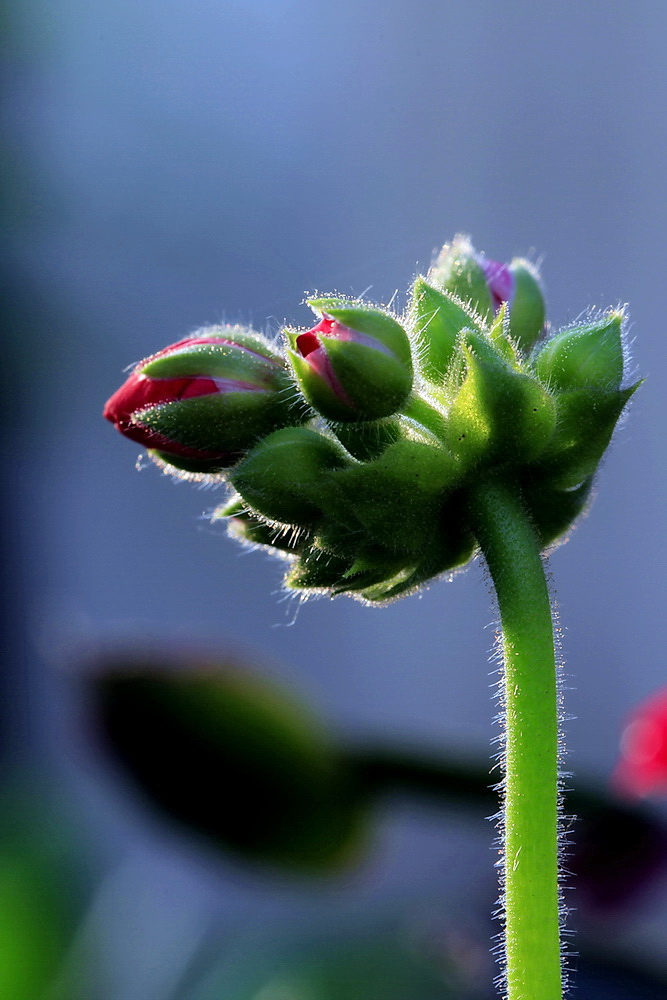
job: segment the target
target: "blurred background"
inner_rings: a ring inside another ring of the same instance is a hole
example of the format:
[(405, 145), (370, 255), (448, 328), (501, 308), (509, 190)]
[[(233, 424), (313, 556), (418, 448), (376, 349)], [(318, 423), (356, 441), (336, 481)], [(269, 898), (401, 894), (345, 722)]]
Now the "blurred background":
[[(481, 566), (380, 611), (347, 600), (298, 602), (280, 593), (281, 564), (240, 549), (206, 519), (223, 495), (167, 479), (102, 421), (100, 410), (130, 364), (209, 322), (243, 322), (275, 335), (283, 322), (309, 325), (305, 293), (338, 291), (386, 302), (398, 291), (398, 302), (441, 244), (462, 230), (493, 259), (527, 255), (542, 262), (551, 322), (572, 322), (587, 307), (630, 303), (633, 374), (648, 376), (604, 463), (592, 512), (551, 559), (563, 643), (569, 771), (604, 790), (615, 764), (622, 725), (633, 706), (667, 682), (664, 653), (665, 463), (664, 235), (667, 230), (666, 10), (655, 0), (629, 5), (432, 0), (188, 0), (24, 2), (5, 12), (5, 214), (9, 236), (5, 413), (6, 667), (4, 674), (5, 821), (17, 828), (19, 814), (59, 879), (53, 897), (67, 905), (52, 963), (61, 987), (92, 967), (98, 1000), (300, 999), (327, 996), (274, 979), (273, 956), (327, 939), (330, 955), (352, 930), (357, 943), (404, 927), (450, 945), (472, 988), (485, 989), (495, 894), (491, 824), (479, 817), (397, 802), (376, 815), (373, 845), (362, 865), (337, 877), (310, 881), (238, 866), (231, 857), (193, 844), (129, 795), (100, 752), (77, 683), (89, 663), (119, 644), (230, 652), (295, 692), (343, 739), (390, 741), (484, 761), (495, 733), (491, 654), (495, 615)], [(666, 976), (667, 881), (663, 871), (628, 909), (580, 916), (580, 947), (603, 947)], [(666, 996), (626, 985), (623, 997)], [(655, 799), (653, 814), (667, 821), (666, 799)]]

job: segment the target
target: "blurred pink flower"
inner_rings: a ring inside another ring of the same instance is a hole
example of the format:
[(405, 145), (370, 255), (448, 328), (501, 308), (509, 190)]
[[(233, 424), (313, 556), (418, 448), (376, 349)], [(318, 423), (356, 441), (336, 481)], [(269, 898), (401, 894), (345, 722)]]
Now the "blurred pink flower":
[(667, 794), (667, 687), (659, 690), (640, 704), (630, 716), (623, 730), (620, 743), (620, 758), (612, 777), (612, 785), (617, 792), (629, 798), (642, 798), (651, 794)]

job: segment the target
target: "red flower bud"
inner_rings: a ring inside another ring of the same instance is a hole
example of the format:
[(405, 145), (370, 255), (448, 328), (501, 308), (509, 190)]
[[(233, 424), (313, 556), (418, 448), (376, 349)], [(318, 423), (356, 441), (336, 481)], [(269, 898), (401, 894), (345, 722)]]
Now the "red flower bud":
[(141, 368), (151, 361), (175, 351), (185, 345), (191, 346), (215, 341), (211, 339), (181, 341), (152, 356), (139, 364), (126, 381), (107, 402), (103, 411), (104, 417), (113, 423), (120, 432), (130, 439), (149, 448), (163, 450), (184, 457), (204, 457), (213, 459), (221, 456), (214, 452), (208, 452), (185, 446), (142, 424), (136, 419), (142, 411), (157, 405), (219, 392), (222, 390), (215, 380), (204, 376), (192, 376), (177, 378), (152, 378), (141, 373)]
[(260, 437), (277, 428), (299, 421), (288, 401), (290, 385), (283, 360), (262, 337), (239, 327), (214, 327), (190, 338), (175, 343), (139, 363), (126, 381), (105, 405), (104, 415), (125, 436), (159, 453), (159, 457), (174, 465), (194, 471), (206, 471), (231, 465)]

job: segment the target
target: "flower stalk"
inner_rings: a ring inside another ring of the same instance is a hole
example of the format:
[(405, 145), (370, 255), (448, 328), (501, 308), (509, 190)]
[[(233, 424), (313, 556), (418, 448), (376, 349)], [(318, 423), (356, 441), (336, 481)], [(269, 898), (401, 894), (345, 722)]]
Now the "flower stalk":
[(502, 630), (503, 676), (501, 694), (504, 718), (504, 776), (503, 780), (501, 904), (504, 915), (504, 969), (508, 1000), (560, 1000), (562, 993), (558, 879), (558, 708), (553, 623), (543, 563), (536, 534), (515, 492), (499, 481), (480, 484), (470, 492), (470, 511), (476, 537), (489, 569), (498, 601)]

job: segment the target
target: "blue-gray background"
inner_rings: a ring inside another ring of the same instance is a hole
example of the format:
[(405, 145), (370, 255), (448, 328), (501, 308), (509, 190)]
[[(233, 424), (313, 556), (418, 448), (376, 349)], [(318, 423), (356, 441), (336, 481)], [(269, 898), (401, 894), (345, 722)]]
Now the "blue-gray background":
[[(613, 767), (623, 718), (633, 704), (667, 681), (664, 656), (665, 468), (665, 176), (667, 168), (665, 10), (657, 0), (626, 4), (473, 0), (467, 2), (340, 0), (152, 0), (105, 3), (59, 0), (46, 6), (28, 0), (15, 14), (9, 63), (13, 261), (21, 326), (20, 397), (10, 462), (18, 489), (10, 533), (20, 546), (26, 661), (34, 677), (29, 724), (44, 754), (60, 759), (89, 808), (90, 829), (120, 854), (140, 853), (145, 893), (158, 892), (150, 865), (167, 864), (173, 894), (183, 888), (182, 910), (221, 906), (230, 914), (273, 906), (281, 892), (225, 872), (213, 890), (127, 806), (96, 789), (67, 716), (41, 716), (56, 666), (114, 637), (197, 639), (209, 648), (234, 646), (270, 658), (272, 672), (300, 690), (341, 732), (406, 738), (486, 754), (494, 731), (488, 657), (493, 637), (490, 597), (480, 567), (385, 610), (370, 610), (348, 600), (297, 605), (279, 594), (280, 567), (261, 555), (243, 553), (202, 517), (221, 497), (164, 479), (155, 467), (135, 472), (136, 448), (101, 421), (101, 408), (129, 364), (208, 322), (242, 321), (276, 332), (283, 320), (307, 325), (304, 292), (336, 290), (386, 301), (429, 263), (433, 250), (459, 230), (472, 234), (476, 246), (499, 260), (531, 252), (542, 260), (552, 322), (570, 322), (586, 307), (630, 302), (634, 370), (649, 377), (605, 462), (593, 511), (551, 561), (562, 619), (567, 678), (569, 767), (604, 779)], [(382, 876), (366, 876), (366, 884), (402, 885), (437, 884), (454, 866), (462, 886), (473, 867), (491, 862), (482, 830), (474, 857), (441, 837), (434, 819), (404, 816), (385, 832)], [(635, 923), (634, 936), (649, 948), (658, 904)]]

